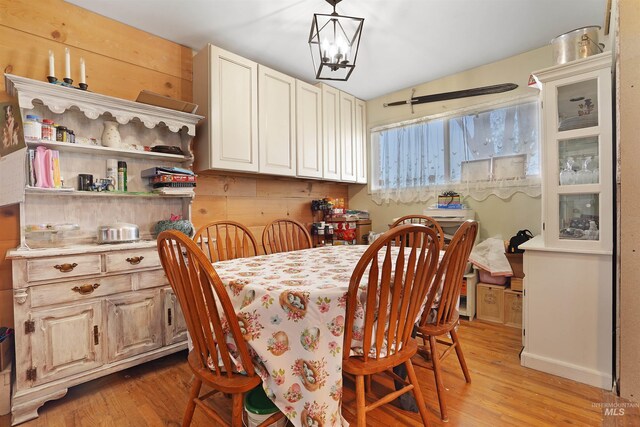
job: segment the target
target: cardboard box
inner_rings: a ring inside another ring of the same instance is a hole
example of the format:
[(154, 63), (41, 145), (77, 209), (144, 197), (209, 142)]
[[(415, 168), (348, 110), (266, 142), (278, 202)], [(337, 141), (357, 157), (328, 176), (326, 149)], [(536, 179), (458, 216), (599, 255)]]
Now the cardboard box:
[(484, 320), (499, 323), (504, 323), (504, 287), (502, 286), (479, 282), (476, 289), (477, 295), (477, 304), (476, 317), (480, 320)]
[(11, 409), (11, 375), (12, 367), (10, 363), (9, 366), (5, 369), (0, 372), (0, 416), (5, 415), (10, 413)]
[(518, 328), (522, 328), (522, 293), (511, 290), (504, 290), (504, 321), (505, 325)]
[(513, 277), (509, 280), (511, 281), (510, 287), (512, 291), (517, 291), (522, 292), (523, 290), (523, 279), (521, 278)]

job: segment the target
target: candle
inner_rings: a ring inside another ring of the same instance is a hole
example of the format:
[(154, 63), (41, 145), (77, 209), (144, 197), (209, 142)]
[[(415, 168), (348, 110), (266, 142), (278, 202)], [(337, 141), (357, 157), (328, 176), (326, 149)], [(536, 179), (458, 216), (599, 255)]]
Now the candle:
[(49, 50), (49, 76), (55, 76), (54, 57), (54, 55), (52, 50)]
[(80, 79), (79, 83), (87, 84), (86, 83), (86, 77), (85, 62), (83, 58), (81, 58), (80, 61)]
[(70, 52), (68, 48), (65, 48), (65, 78), (71, 79), (70, 72)]

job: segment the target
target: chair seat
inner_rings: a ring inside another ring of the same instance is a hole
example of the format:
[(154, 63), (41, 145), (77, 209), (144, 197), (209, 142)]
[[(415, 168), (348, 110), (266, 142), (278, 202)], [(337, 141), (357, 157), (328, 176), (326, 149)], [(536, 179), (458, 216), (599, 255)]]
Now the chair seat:
[(436, 336), (445, 334), (452, 330), (459, 322), (459, 314), (456, 312), (448, 322), (437, 325), (432, 323), (426, 323), (418, 328), (420, 333), (426, 336)]
[(417, 353), (418, 346), (416, 342), (412, 340), (407, 342), (402, 350), (392, 355), (381, 358), (370, 358), (366, 361), (363, 360), (362, 356), (352, 356), (348, 359), (343, 361), (343, 371), (355, 375), (368, 375), (388, 369), (401, 364), (410, 359)]
[(207, 367), (202, 366), (197, 354), (191, 351), (188, 356), (188, 362), (193, 372), (203, 381), (215, 387), (216, 389), (228, 394), (243, 393), (253, 388), (261, 383), (261, 379), (258, 375), (250, 377), (239, 373), (233, 373), (229, 376), (225, 375), (216, 375)]

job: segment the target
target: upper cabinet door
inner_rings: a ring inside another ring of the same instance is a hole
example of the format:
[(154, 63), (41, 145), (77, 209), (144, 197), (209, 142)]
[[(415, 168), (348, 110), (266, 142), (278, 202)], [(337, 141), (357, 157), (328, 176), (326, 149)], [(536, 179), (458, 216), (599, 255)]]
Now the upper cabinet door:
[(258, 91), (257, 64), (244, 58), (214, 46), (209, 45), (194, 57), (194, 77), (193, 82), (194, 100), (203, 110), (206, 116), (199, 127), (196, 139), (195, 170), (219, 169), (253, 172), (258, 172)]
[(354, 135), (355, 135), (355, 100), (354, 96), (340, 92), (340, 133), (341, 155), (341, 180), (347, 182), (356, 182), (356, 147)]
[(367, 184), (367, 137), (366, 114), (366, 103), (359, 99), (355, 99), (355, 114), (354, 135), (355, 151), (356, 173), (356, 182), (358, 183)]
[(322, 93), (323, 113), (322, 117), (323, 143), (323, 178), (333, 180), (341, 180), (340, 167), (340, 92), (336, 89), (321, 83)]
[(322, 178), (323, 174), (322, 152), (323, 148), (322, 137), (322, 90), (317, 87), (301, 81), (297, 79), (296, 84), (296, 124), (297, 146), (297, 175), (301, 177)]
[(294, 78), (261, 65), (258, 65), (258, 86), (259, 94), (258, 98), (259, 140), (259, 171), (262, 173), (292, 176), (296, 176), (296, 145), (295, 122), (295, 92), (296, 84)]

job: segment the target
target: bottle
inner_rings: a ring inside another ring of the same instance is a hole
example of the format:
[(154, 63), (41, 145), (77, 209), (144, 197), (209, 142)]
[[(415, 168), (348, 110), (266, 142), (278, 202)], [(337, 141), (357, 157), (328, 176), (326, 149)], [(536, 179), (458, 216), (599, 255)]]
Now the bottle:
[(42, 121), (41, 132), (41, 137), (43, 140), (50, 141), (55, 141), (56, 139), (56, 130), (54, 126), (53, 125), (53, 121), (49, 119), (43, 119)]
[(27, 115), (23, 127), (24, 137), (27, 139), (38, 140), (41, 138), (42, 134), (40, 119), (37, 115)]
[(117, 159), (107, 159), (106, 164), (106, 178), (110, 180), (114, 190), (118, 188), (118, 163)]
[(117, 181), (118, 187), (117, 186), (119, 192), (120, 191), (126, 192), (127, 190), (127, 166), (126, 162), (122, 161), (118, 161), (118, 177)]
[(67, 140), (67, 130), (66, 126), (58, 125), (56, 129), (56, 141), (61, 142), (66, 142)]

